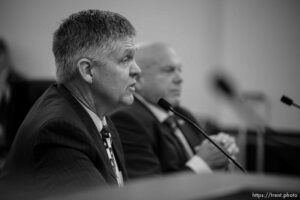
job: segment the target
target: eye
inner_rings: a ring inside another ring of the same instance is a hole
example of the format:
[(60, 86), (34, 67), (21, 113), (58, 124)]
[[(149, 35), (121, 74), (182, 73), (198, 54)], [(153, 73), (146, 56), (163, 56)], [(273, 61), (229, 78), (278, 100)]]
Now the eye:
[(171, 66), (168, 66), (163, 68), (163, 72), (170, 73), (174, 72), (175, 70), (175, 68)]
[(125, 56), (122, 60), (123, 64), (124, 63), (130, 62), (133, 58), (133, 56), (129, 55), (127, 56)]

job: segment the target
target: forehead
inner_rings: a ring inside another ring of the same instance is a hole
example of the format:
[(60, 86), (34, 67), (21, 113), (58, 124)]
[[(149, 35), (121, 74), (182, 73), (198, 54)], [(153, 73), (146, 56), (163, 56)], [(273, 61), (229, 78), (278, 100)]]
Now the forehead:
[(171, 49), (167, 49), (167, 50), (159, 52), (154, 60), (154, 65), (159, 68), (168, 67), (181, 67), (181, 61), (180, 59), (175, 52)]
[(112, 49), (111, 53), (115, 54), (120, 55), (120, 56), (124, 54), (129, 53), (135, 52), (137, 48), (135, 42), (134, 44), (133, 38), (129, 37), (125, 37), (127, 38), (124, 38), (114, 41), (112, 45)]

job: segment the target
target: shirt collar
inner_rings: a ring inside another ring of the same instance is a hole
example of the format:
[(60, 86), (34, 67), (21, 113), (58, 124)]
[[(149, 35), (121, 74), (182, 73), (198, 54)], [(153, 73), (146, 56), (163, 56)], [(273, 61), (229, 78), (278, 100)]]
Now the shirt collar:
[(91, 118), (95, 125), (99, 133), (103, 128), (105, 126), (107, 126), (107, 124), (105, 116), (102, 119), (102, 120), (91, 110), (82, 103), (75, 97), (75, 98), (83, 107), (87, 112)]
[(143, 103), (154, 115), (158, 120), (158, 121), (162, 123), (163, 122), (170, 116), (170, 113), (167, 112), (155, 105), (150, 103), (146, 100), (140, 95), (139, 94), (135, 94), (135, 97)]

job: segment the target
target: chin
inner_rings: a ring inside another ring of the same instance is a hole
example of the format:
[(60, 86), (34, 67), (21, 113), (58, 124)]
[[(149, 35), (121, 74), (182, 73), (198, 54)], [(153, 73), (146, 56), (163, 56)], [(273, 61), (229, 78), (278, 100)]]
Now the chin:
[(177, 98), (170, 98), (166, 100), (173, 106), (178, 106), (180, 104), (180, 100)]
[(124, 97), (121, 101), (122, 103), (120, 104), (127, 105), (131, 105), (134, 101), (134, 97), (135, 96), (132, 95)]

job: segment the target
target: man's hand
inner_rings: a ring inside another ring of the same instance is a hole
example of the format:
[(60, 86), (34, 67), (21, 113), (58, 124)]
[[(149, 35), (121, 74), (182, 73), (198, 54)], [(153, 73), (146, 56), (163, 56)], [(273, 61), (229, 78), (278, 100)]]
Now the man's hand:
[(236, 143), (235, 138), (225, 133), (221, 132), (216, 135), (213, 135), (209, 137), (212, 139), (220, 145), (225, 150), (232, 156), (234, 156), (239, 152), (239, 148), (238, 148)]
[[(229, 159), (218, 149), (206, 139), (200, 145), (195, 148), (196, 154), (202, 158), (210, 167), (210, 168), (214, 170), (218, 169), (218, 170), (222, 169), (226, 169), (229, 163)], [(219, 134), (210, 136), (211, 139), (220, 146), (226, 151), (235, 159), (235, 155), (239, 152), (239, 149), (236, 144), (235, 139), (235, 138), (225, 133), (221, 132)]]
[(196, 154), (197, 155), (203, 159), (208, 165), (212, 170), (226, 168), (229, 162), (227, 157), (218, 149), (206, 139), (200, 145), (195, 148)]

